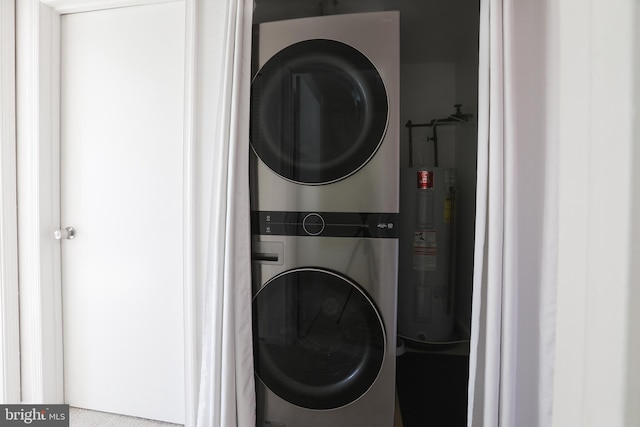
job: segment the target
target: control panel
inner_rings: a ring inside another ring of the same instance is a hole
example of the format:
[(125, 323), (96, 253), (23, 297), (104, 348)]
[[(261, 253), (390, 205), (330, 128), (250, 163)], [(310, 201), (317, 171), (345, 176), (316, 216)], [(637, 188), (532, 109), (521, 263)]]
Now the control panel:
[(293, 212), (271, 211), (252, 211), (252, 234), (267, 235), (342, 237), (391, 238), (398, 238), (398, 213), (360, 213), (338, 212)]

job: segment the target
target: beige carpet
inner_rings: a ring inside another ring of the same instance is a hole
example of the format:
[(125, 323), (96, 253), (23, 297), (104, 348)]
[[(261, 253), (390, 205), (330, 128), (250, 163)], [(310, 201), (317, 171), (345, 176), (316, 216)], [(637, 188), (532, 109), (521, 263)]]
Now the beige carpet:
[(88, 410), (70, 407), (70, 427), (179, 427), (180, 425), (139, 418)]

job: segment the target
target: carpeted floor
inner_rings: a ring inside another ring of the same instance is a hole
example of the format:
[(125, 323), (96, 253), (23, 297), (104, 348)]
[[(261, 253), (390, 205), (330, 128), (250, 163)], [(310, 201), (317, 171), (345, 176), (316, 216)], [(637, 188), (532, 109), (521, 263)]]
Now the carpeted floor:
[[(468, 370), (469, 357), (465, 356), (415, 352), (409, 351), (397, 358), (397, 392), (403, 427), (466, 427)], [(70, 412), (70, 427), (180, 427), (180, 425), (87, 410), (71, 407)]]
[(157, 421), (119, 415), (70, 407), (70, 420), (69, 427), (179, 427), (182, 425), (161, 422)]
[(430, 353), (407, 352), (397, 358), (397, 389), (404, 427), (466, 427), (468, 372), (469, 357), (465, 356), (436, 354)]

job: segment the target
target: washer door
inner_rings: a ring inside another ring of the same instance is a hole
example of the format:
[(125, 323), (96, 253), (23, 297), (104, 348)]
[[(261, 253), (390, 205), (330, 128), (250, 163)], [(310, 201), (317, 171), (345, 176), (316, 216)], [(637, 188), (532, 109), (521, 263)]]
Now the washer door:
[(266, 165), (276, 173), (291, 181), (308, 184), (325, 184), (345, 178), (365, 165), (378, 149), (386, 130), (388, 114), (387, 94), (382, 79), (372, 63), (359, 51), (343, 43), (330, 40), (308, 40), (290, 46), (277, 53), (263, 66), (253, 80), (251, 92), (251, 119), (250, 138), (253, 149)]
[(308, 268), (288, 271), (269, 281), (254, 297), (254, 353), (256, 373), (262, 382), (273, 392), (288, 402), (308, 409), (330, 409), (347, 405), (362, 396), (376, 380), (384, 359), (385, 341), (384, 326), (376, 309), (370, 300), (356, 284), (333, 272)]

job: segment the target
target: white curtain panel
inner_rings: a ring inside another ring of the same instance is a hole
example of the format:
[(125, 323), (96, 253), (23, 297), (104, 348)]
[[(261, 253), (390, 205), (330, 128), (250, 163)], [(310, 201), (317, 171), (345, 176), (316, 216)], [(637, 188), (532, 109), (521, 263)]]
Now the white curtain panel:
[(557, 234), (557, 203), (556, 198), (557, 158), (551, 134), (554, 124), (548, 114), (552, 88), (548, 84), (550, 42), (545, 35), (550, 15), (545, 0), (481, 0), (480, 31), (477, 193), (477, 208), (472, 325), (469, 384), (468, 425), (473, 427), (550, 426), (553, 383)]
[(198, 143), (206, 146), (199, 153), (208, 153), (199, 169), (212, 180), (202, 186), (211, 189), (210, 202), (195, 202), (200, 206), (203, 224), (209, 219), (208, 232), (196, 234), (203, 252), (205, 268), (199, 286), (198, 294), (203, 296), (201, 364), (197, 410), (197, 427), (255, 427), (255, 396), (252, 336), (250, 250), (249, 188), (248, 180), (250, 53), (252, 2), (248, 0), (227, 0), (214, 5), (206, 0), (199, 3), (196, 12), (200, 26), (197, 38), (198, 59), (208, 63), (195, 68), (200, 72), (211, 69), (211, 73), (197, 76), (198, 88), (205, 91), (196, 107), (208, 111), (207, 106), (214, 102), (214, 117), (204, 117), (201, 110), (196, 116), (201, 120), (199, 137), (213, 136), (213, 140), (203, 140)]

